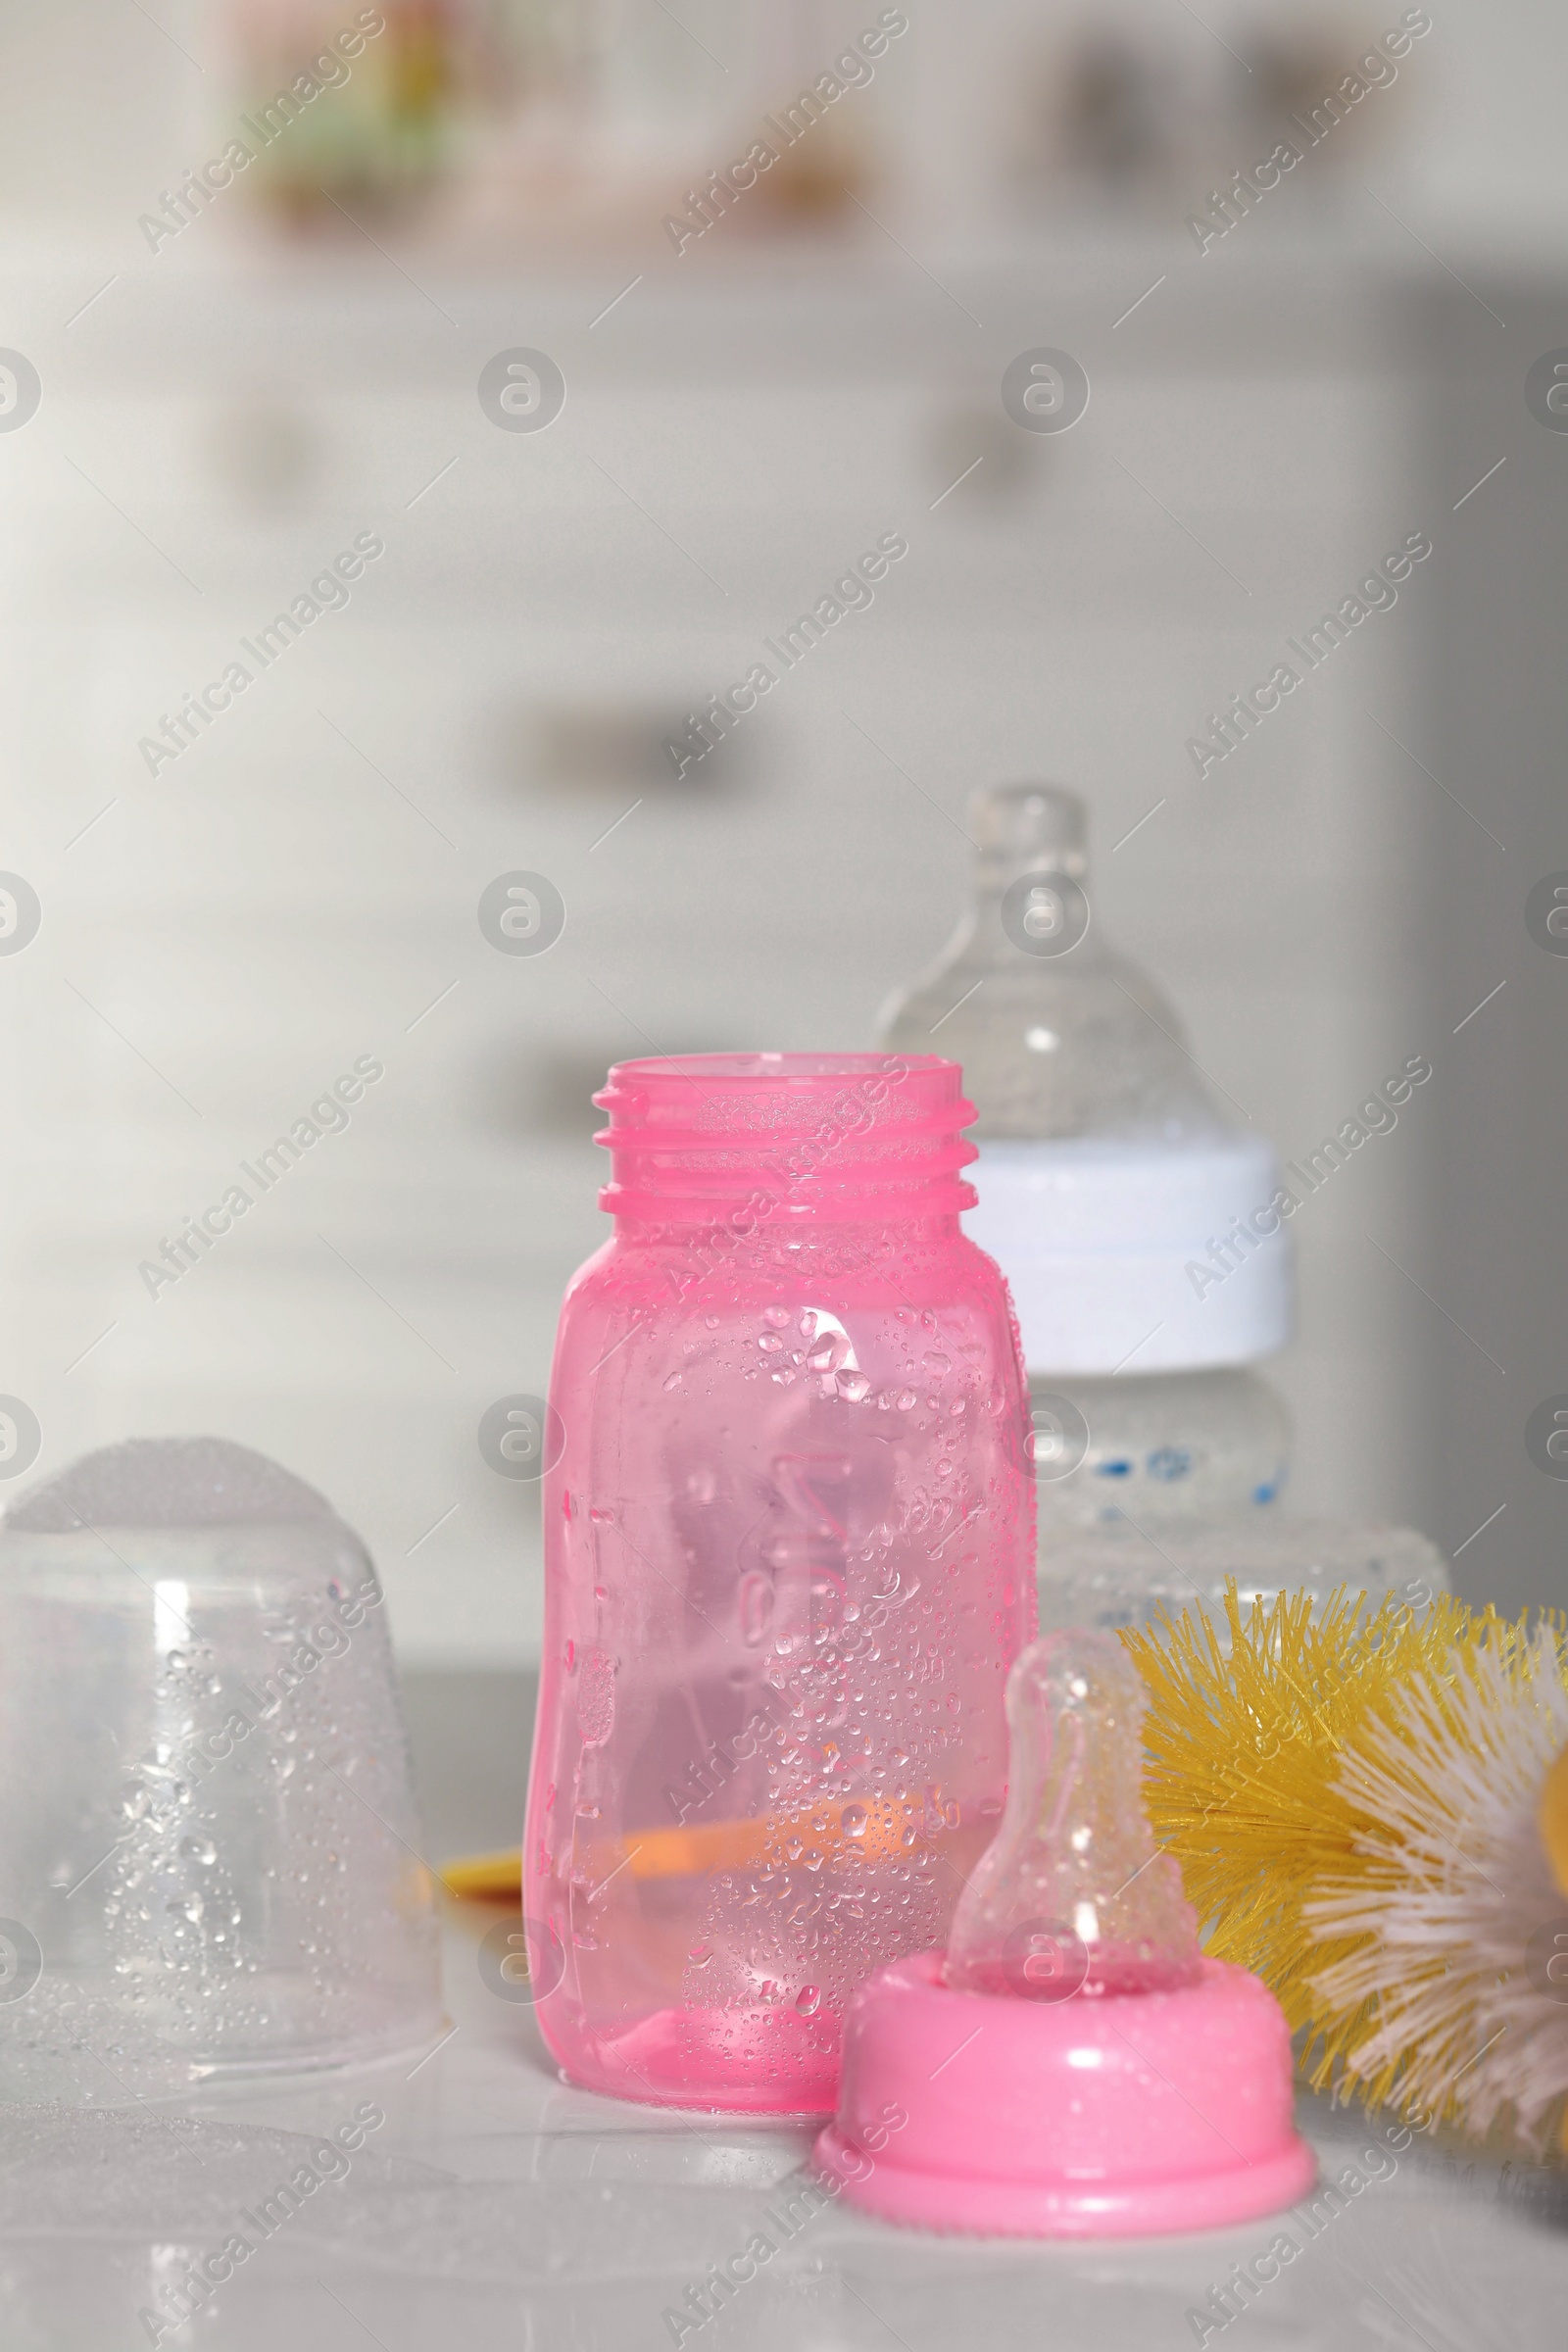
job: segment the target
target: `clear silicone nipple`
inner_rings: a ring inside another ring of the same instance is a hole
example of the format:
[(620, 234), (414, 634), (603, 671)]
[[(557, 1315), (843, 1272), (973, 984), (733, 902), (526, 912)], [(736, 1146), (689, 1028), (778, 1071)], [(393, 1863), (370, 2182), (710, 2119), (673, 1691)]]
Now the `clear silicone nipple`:
[(1184, 1895), (1178, 1864), (1156, 1848), (1141, 1797), (1142, 1726), (1147, 1700), (1141, 1678), (1116, 1638), (1077, 1628), (1041, 1639), (1015, 1661), (1006, 1687), (1011, 1767), (1001, 1832), (978, 1864), (956, 1907), (945, 1970), (952, 1987), (1046, 2000), (1172, 1990), (1196, 1983), (1201, 1971), (1196, 1918)]

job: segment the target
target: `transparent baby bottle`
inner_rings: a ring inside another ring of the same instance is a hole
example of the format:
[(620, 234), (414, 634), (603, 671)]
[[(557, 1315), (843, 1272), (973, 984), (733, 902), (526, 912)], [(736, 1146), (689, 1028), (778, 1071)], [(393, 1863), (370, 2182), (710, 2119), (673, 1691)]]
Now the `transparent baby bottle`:
[(1283, 1402), (1253, 1367), (1291, 1338), (1294, 1299), (1290, 1221), (1300, 1201), (1265, 1138), (1231, 1125), (1199, 1077), (1177, 1012), (1148, 977), (1109, 949), (1091, 906), (1083, 800), (1057, 783), (1021, 783), (984, 791), (970, 807), (978, 852), (973, 899), (939, 964), (884, 1011), (880, 1042), (907, 1054), (939, 1041), (959, 1061), (978, 1114), (977, 1204), (966, 1230), (1003, 1267), (1015, 1302), (1028, 1369), (1035, 1461), (1042, 1622), (1048, 1626), (1146, 1624), (1161, 1605), (1219, 1604), (1229, 1576), (1249, 1594), (1349, 1581), (1374, 1593), (1405, 1585), (1412, 1598), (1446, 1581), (1440, 1554), (1413, 1531), (1288, 1520), (1275, 1507), (1287, 1479), (1290, 1434)]
[(847, 1995), (884, 1961), (942, 1943), (956, 1896), (999, 1822), (1006, 1775), (1005, 1674), (1035, 1627), (1033, 1495), (1022, 1375), (1003, 1277), (960, 1230), (970, 1108), (956, 1064), (933, 1056), (765, 1054), (650, 1060), (617, 1065), (602, 1095), (614, 1174), (603, 1197), (616, 1231), (569, 1287), (557, 1343), (546, 1486), (546, 1634), (524, 1854), (524, 1900), (544, 2037), (573, 2081), (633, 2099), (755, 2112), (806, 2112), (832, 2106)]

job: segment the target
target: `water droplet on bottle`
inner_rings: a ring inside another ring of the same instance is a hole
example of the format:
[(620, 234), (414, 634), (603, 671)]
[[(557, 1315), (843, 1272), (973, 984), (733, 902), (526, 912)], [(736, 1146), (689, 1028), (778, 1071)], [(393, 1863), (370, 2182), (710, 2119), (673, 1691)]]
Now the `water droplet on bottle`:
[(179, 1850), (182, 1855), (203, 1865), (211, 1865), (217, 1860), (217, 1848), (210, 1838), (187, 1835), (180, 1842)]
[(912, 1390), (905, 1389), (899, 1393), (896, 1398), (897, 1408), (901, 1411), (908, 1411), (913, 1409), (917, 1401), (916, 1396)]
[(809, 2017), (815, 2014), (821, 2004), (821, 1990), (815, 1985), (808, 1984), (802, 1987), (796, 1997), (795, 2006), (797, 2013), (804, 2017)]
[(775, 1590), (771, 1579), (759, 1570), (751, 1570), (742, 1575), (737, 1593), (737, 1610), (742, 1638), (749, 1645), (756, 1645), (764, 1639), (773, 1612)]
[(867, 1824), (867, 1809), (860, 1803), (851, 1803), (844, 1806), (841, 1817), (841, 1825), (845, 1836), (854, 1838), (858, 1838), (864, 1836)]
[(762, 1309), (762, 1319), (776, 1331), (787, 1328), (791, 1319), (791, 1310), (783, 1306), (773, 1305)]

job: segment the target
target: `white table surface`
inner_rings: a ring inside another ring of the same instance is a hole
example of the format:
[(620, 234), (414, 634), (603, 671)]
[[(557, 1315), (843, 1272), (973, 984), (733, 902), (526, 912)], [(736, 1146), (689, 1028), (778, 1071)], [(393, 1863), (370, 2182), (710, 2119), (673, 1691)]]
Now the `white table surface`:
[[(477, 1940), (498, 1913), (452, 1905), (445, 1939), (450, 2038), (422, 2061), (210, 2093), (186, 2103), (111, 2117), (10, 2111), (0, 2162), (0, 2339), (8, 2352), (128, 2352), (152, 2339), (138, 2313), (185, 2258), (220, 2245), (318, 2138), (370, 2100), (386, 2112), (340, 2180), (322, 2184), (166, 2344), (223, 2352), (319, 2352), (379, 2342), (385, 2351), (629, 2352), (677, 2340), (665, 2314), (713, 2264), (744, 2248), (779, 2187), (808, 2161), (812, 2128), (626, 2107), (564, 2085), (543, 2050), (530, 2009), (489, 1993), (476, 1967)], [(1188, 2313), (1274, 2234), (1267, 2220), (1223, 2233), (1090, 2246), (947, 2240), (902, 2232), (831, 2204), (805, 2223), (715, 2320), (680, 2340), (765, 2352), (928, 2352), (980, 2339), (990, 2352), (1176, 2350), (1199, 2340)], [(1568, 2339), (1568, 2179), (1455, 2158), (1418, 2138), (1390, 2178), (1371, 2183), (1223, 2333), (1251, 2347), (1463, 2352), (1486, 2346), (1559, 2347)], [(1302, 2124), (1334, 2173), (1368, 2139), (1364, 2123), (1303, 2101)]]
[[(174, 2352), (638, 2352), (677, 2341), (667, 2319), (711, 2265), (740, 2252), (808, 2160), (814, 2128), (625, 2106), (564, 2084), (542, 2046), (529, 2006), (490, 1992), (476, 1964), (480, 1937), (505, 1914), (490, 1906), (449, 1904), (445, 1936), (446, 2041), (375, 2068), (216, 2088), (190, 2100), (102, 2113), (0, 2109), (0, 2352), (141, 2352), (160, 2284), (241, 2230), (258, 2248), (188, 2324), (160, 2337)], [(1175, 2352), (1200, 2340), (1188, 2314), (1266, 2248), (1278, 2225), (1264, 2220), (1222, 2233), (1090, 2246), (943, 2239), (902, 2232), (832, 2202), (813, 2215), (712, 2321), (679, 2337), (709, 2352)], [(1418, 2138), (1223, 2330), (1227, 2351), (1559, 2352), (1568, 2341), (1568, 2173), (1512, 2169)], [(497, 1841), (519, 1817), (531, 1691), (514, 1676), (410, 1678), (410, 1717), (431, 1858)], [(338, 2180), (321, 2185), (265, 2238), (243, 2219), (359, 2107), (372, 2100), (386, 2114)], [(1299, 2119), (1331, 2178), (1370, 2140), (1366, 2120), (1304, 2098)]]

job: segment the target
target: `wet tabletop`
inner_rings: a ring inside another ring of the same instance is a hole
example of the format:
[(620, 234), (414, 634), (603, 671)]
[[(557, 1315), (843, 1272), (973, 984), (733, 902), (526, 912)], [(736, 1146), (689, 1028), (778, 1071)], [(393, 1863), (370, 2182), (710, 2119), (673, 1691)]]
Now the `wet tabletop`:
[[(446, 1933), (447, 2039), (389, 2065), (110, 2111), (9, 2110), (0, 2153), (0, 2283), (6, 2352), (127, 2352), (155, 2341), (215, 2352), (324, 2352), (378, 2343), (388, 2352), (627, 2352), (679, 2342), (767, 2352), (936, 2352), (978, 2340), (988, 2352), (1119, 2352), (1218, 2341), (1340, 2352), (1475, 2352), (1478, 2346), (1560, 2347), (1568, 2299), (1568, 2184), (1563, 2176), (1471, 2160), (1419, 2137), (1398, 2154), (1363, 2120), (1303, 2100), (1300, 2121), (1344, 2193), (1318, 2213), (1316, 2234), (1293, 2215), (1186, 2238), (1081, 2246), (928, 2238), (865, 2220), (808, 2184), (812, 2128), (622, 2106), (564, 2084), (543, 2049), (527, 2002), (493, 1991), (479, 1963), (494, 1909), (452, 1905)], [(187, 2327), (172, 2324), (165, 2299), (198, 2263), (224, 2276)], [(727, 2299), (707, 2284), (715, 2268), (744, 2275)], [(1289, 2262), (1268, 2251), (1281, 2229), (1300, 2243)], [(1235, 2286), (1236, 2266), (1255, 2273), (1250, 2297)]]

